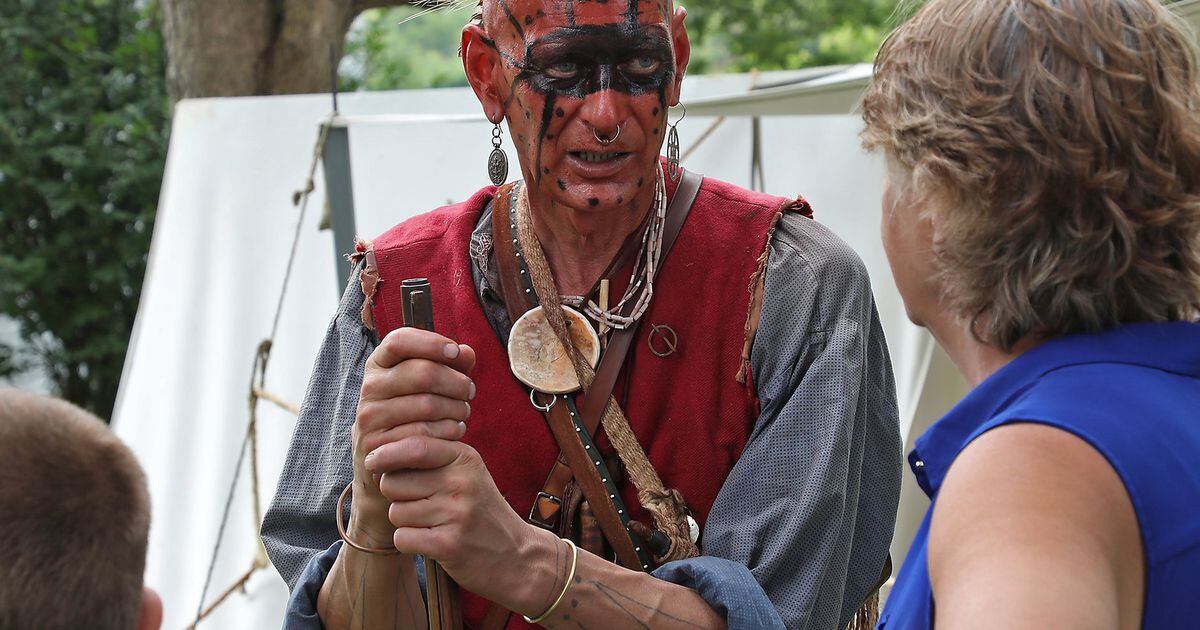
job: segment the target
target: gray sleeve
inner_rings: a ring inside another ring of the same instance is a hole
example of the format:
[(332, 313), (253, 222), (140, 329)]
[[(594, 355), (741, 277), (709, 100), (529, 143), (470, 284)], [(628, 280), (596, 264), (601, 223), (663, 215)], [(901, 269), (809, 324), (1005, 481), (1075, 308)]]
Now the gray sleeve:
[(375, 335), (361, 323), (361, 310), (364, 299), (358, 282), (351, 281), (348, 285), (318, 353), (274, 498), (261, 526), (262, 539), (272, 563), (292, 589), (311, 560), (340, 539), (333, 518), (338, 496), (352, 478), (351, 441), (349, 437), (354, 420), (366, 360), (375, 347)]
[(761, 412), (750, 440), (715, 501), (703, 534), (704, 553), (746, 564), (790, 629), (843, 629), (881, 574), (893, 531), (901, 478), (901, 447), (893, 373), (864, 265), (850, 248), (820, 224), (797, 214), (784, 217), (771, 244), (761, 322), (750, 361), (761, 401)]

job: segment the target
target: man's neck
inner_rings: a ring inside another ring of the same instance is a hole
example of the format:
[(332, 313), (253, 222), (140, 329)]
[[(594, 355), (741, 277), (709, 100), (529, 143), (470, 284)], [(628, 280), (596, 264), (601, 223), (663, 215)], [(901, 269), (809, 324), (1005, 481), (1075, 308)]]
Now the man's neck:
[(642, 223), (654, 199), (653, 189), (646, 194), (641, 194), (634, 202), (609, 211), (573, 208), (534, 196), (529, 199), (533, 227), (540, 241), (559, 290), (568, 295), (584, 295), (592, 288), (626, 241)]

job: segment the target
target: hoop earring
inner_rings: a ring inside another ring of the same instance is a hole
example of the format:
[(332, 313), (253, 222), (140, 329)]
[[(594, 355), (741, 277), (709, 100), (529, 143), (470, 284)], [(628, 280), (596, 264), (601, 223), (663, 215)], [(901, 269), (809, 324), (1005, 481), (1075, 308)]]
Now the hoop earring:
[[(677, 126), (686, 116), (686, 107), (681, 101), (679, 105), (683, 110), (681, 117), (673, 124), (668, 122), (669, 130), (667, 144), (667, 173), (672, 181), (677, 181), (682, 174), (682, 170), (680, 166), (680, 144)], [(669, 120), (669, 111), (667, 115)]]
[(489, 177), (492, 183), (497, 186), (504, 184), (508, 176), (509, 165), (508, 158), (505, 152), (501, 147), (502, 143), (501, 139), (502, 131), (499, 123), (494, 123), (494, 127), (492, 133), (492, 139), (493, 149), (488, 159), (487, 168)]

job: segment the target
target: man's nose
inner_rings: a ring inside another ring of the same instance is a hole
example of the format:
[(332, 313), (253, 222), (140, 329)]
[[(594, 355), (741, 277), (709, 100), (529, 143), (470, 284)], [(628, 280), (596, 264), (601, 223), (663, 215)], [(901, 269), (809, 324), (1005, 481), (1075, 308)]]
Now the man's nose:
[(585, 98), (581, 114), (581, 118), (585, 124), (591, 126), (597, 136), (604, 138), (612, 138), (616, 136), (618, 127), (622, 125), (628, 116), (628, 95), (614, 88), (612, 80), (612, 68), (606, 66), (599, 71), (596, 83), (596, 90)]

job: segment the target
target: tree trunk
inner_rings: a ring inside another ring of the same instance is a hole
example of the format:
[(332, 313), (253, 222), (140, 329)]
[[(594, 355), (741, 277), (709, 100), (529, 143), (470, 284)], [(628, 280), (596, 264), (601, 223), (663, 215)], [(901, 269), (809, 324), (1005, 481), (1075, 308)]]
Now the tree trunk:
[(326, 92), (330, 90), (332, 81), (330, 51), (332, 46), (335, 59), (340, 60), (347, 30), (358, 13), (370, 8), (410, 4), (404, 0), (161, 0), (163, 33), (167, 55), (167, 80), (172, 103), (184, 98)]

